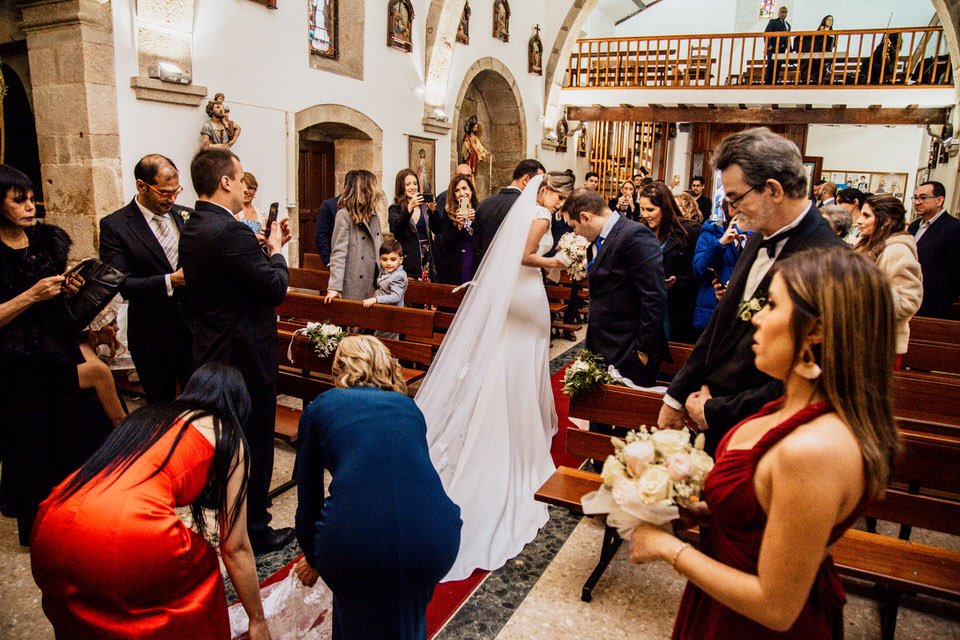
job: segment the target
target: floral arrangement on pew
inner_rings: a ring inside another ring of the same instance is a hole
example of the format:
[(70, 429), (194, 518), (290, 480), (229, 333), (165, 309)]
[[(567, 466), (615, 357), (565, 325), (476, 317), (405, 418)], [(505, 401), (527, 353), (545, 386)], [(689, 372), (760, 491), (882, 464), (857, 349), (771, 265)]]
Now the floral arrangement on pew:
[(603, 357), (584, 349), (567, 368), (564, 374), (562, 392), (571, 397), (578, 394), (591, 389), (600, 384), (612, 384), (614, 380), (605, 364)]
[[(310, 341), (317, 355), (321, 357), (332, 357), (336, 349), (340, 342), (347, 334), (340, 326), (330, 323), (324, 322), (308, 322), (306, 327), (296, 331), (294, 335), (305, 335)], [(288, 350), (288, 360), (293, 363), (292, 350), (293, 339)]]
[(587, 239), (573, 232), (568, 232), (559, 239), (556, 250), (556, 255), (562, 255), (569, 259), (571, 263), (565, 268), (572, 280), (579, 281), (587, 276), (587, 249), (590, 243)]
[(616, 529), (622, 538), (629, 539), (637, 523), (646, 522), (660, 526), (679, 518), (679, 507), (699, 501), (707, 475), (714, 465), (713, 459), (704, 450), (704, 435), (699, 433), (692, 445), (688, 430), (657, 429), (644, 426), (638, 430), (628, 432), (625, 439), (611, 438), (615, 453), (605, 460), (601, 475), (604, 483), (600, 490), (586, 494), (581, 501), (586, 515), (608, 514), (607, 525)]

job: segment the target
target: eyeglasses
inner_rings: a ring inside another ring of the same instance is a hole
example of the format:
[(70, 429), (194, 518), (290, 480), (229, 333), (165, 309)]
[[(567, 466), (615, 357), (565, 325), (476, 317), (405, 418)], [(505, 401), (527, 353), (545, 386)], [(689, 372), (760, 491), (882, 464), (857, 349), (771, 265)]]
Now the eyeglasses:
[(923, 194), (919, 195), (915, 195), (911, 196), (911, 200), (922, 203), (928, 199), (936, 198), (941, 196), (930, 196)]
[(738, 208), (738, 203), (745, 197), (757, 188), (753, 187), (739, 196), (733, 199), (731, 199), (725, 196), (723, 199), (729, 207)]
[(160, 190), (151, 185), (144, 182), (143, 184), (156, 193), (160, 198), (167, 199), (174, 199), (183, 191), (183, 187), (179, 185), (176, 190), (171, 191), (165, 190)]

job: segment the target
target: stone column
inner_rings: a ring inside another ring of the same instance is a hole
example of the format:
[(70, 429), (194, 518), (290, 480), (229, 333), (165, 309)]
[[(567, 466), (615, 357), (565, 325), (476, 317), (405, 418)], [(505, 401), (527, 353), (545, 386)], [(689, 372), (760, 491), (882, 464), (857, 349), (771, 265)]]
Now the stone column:
[(22, 27), (27, 39), (47, 220), (67, 230), (74, 242), (72, 258), (95, 256), (98, 251), (98, 220), (122, 204), (120, 153), (111, 9), (111, 3), (100, 0), (33, 0), (21, 3)]

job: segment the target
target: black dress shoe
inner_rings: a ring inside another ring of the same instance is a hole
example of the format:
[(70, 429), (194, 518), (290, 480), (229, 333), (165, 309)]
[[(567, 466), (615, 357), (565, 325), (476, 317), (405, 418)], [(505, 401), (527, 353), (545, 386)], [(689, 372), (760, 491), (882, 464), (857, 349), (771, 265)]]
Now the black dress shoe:
[(265, 532), (259, 535), (255, 539), (251, 537), (251, 544), (255, 555), (260, 555), (282, 549), (295, 539), (295, 530), (290, 527), (276, 529), (267, 528)]

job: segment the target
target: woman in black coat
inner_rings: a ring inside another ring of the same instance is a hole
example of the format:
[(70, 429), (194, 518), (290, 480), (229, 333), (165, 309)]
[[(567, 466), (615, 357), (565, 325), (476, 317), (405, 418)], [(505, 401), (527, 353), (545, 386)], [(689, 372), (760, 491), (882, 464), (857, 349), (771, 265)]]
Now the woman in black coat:
[(455, 174), (450, 182), (444, 210), (440, 219), (437, 243), (439, 247), (437, 266), (439, 282), (446, 284), (460, 285), (472, 278), (477, 266), (473, 248), (473, 230), (472, 226), (478, 201), (472, 176), (468, 174)]
[(636, 192), (636, 184), (631, 180), (624, 180), (620, 186), (619, 196), (610, 199), (608, 205), (611, 210), (616, 211), (631, 220), (640, 221)]
[(692, 268), (693, 255), (702, 225), (682, 217), (671, 193), (664, 183), (656, 182), (642, 189), (639, 199), (640, 215), (657, 237), (661, 250), (668, 297), (667, 319), (665, 330), (668, 340), (689, 343), (695, 342), (698, 333), (693, 328), (692, 321), (697, 289), (697, 281)]
[[(71, 417), (79, 389), (77, 365), (84, 361), (79, 348), (79, 331), (68, 312), (62, 292), (76, 290), (83, 282), (75, 276), (68, 281), (63, 276), (71, 240), (60, 227), (37, 223), (32, 184), (27, 175), (3, 164), (0, 168), (0, 331), (0, 435), (0, 454), (3, 460), (3, 474), (10, 474), (14, 491), (20, 544), (27, 547), (39, 503), (46, 498), (52, 488), (84, 461), (77, 455)], [(100, 443), (95, 442), (87, 453), (91, 453)]]
[[(436, 585), (451, 568), (459, 550), (461, 525), (460, 508), (448, 498), (428, 453), (425, 418), (413, 400), (407, 396), (401, 369), (381, 342), (370, 336), (349, 336), (341, 342), (334, 357), (333, 374), (337, 388), (323, 393), (305, 410), (301, 420), (296, 467), (299, 502), (296, 515), (297, 538), (305, 556), (294, 568), (303, 583), (312, 586), (320, 575), (333, 594), (333, 639), (388, 638), (395, 640), (426, 640), (426, 609)], [(324, 469), (332, 475), (328, 498), (324, 490)]]
[(395, 198), (389, 209), (389, 227), (395, 238), (403, 246), (404, 256), (403, 266), (409, 278), (437, 282), (437, 257), (436, 234), (440, 227), (442, 213), (437, 212), (435, 202), (426, 203), (420, 189), (420, 183), (416, 173), (409, 169), (403, 169), (397, 175), (395, 182)]

